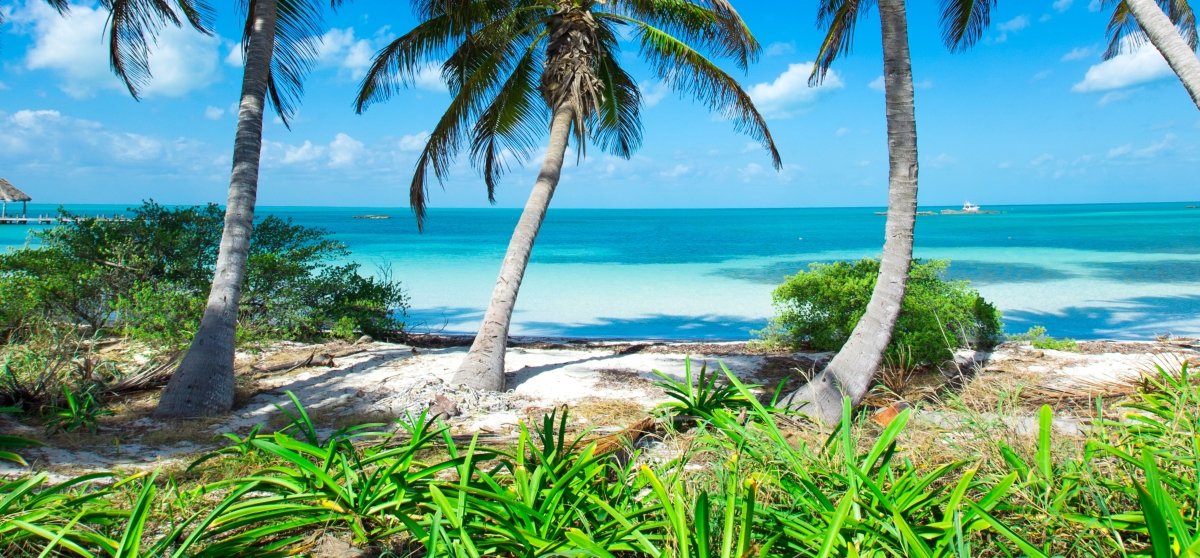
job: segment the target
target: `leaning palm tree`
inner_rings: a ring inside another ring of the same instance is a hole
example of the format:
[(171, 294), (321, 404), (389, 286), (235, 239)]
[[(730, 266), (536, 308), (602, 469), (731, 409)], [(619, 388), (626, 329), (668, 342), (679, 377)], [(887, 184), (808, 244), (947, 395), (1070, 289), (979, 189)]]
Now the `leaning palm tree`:
[(1108, 29), (1110, 42), (1103, 58), (1109, 59), (1121, 53), (1127, 45), (1138, 45), (1146, 38), (1161, 54), (1182, 83), (1196, 106), (1200, 109), (1200, 62), (1195, 53), (1197, 45), (1197, 28), (1195, 16), (1187, 0), (1114, 0), (1108, 0), (1109, 4), (1116, 4)]
[(695, 97), (735, 122), (738, 128), (760, 142), (768, 151), (777, 169), (781, 161), (766, 123), (740, 85), (702, 52), (731, 58), (744, 70), (761, 48), (731, 4), (721, 0), (415, 0), (419, 25), (381, 50), (364, 79), (356, 104), (359, 112), (410, 84), (423, 68), (439, 63), (453, 98), (422, 150), (410, 188), (410, 202), (420, 228), (424, 223), (430, 168), (438, 180), (445, 179), (457, 154), (469, 144), (473, 161), (482, 173), (489, 198), (493, 202), (497, 179), (514, 160), (527, 160), (548, 127), (548, 146), (540, 171), (509, 244), (488, 309), (469, 352), (452, 381), (481, 389), (502, 390), (506, 342), (513, 309), (532, 248), (559, 179), (568, 143), (573, 142), (580, 158), (589, 142), (607, 152), (627, 158), (639, 147), (642, 133), (640, 118), (641, 98), (637, 83), (621, 65), (619, 30), (631, 36), (656, 75), (675, 90)]
[[(213, 282), (202, 319), (190, 347), (164, 390), (156, 411), (157, 416), (176, 418), (204, 416), (224, 413), (231, 409), (234, 401), (234, 357), (237, 318), (242, 287), (245, 280), (258, 183), (264, 110), (268, 99), (286, 124), (302, 92), (302, 79), (317, 57), (314, 41), (320, 36), (321, 9), (308, 0), (249, 0), (242, 46), (245, 61), (227, 206)], [(334, 8), (341, 0), (333, 0)]]
[[(808, 383), (784, 398), (783, 404), (796, 408), (825, 423), (833, 423), (841, 417), (843, 399), (848, 397), (855, 406), (865, 397), (881, 365), (901, 308), (911, 264), (917, 199), (918, 160), (912, 72), (908, 41), (905, 0), (877, 0), (882, 30), (883, 59), (889, 164), (888, 207), (885, 228), (885, 239), (879, 273), (867, 308), (845, 344), (823, 370)], [(821, 0), (818, 12), (818, 24), (828, 29), (810, 81), (819, 82), (836, 59), (850, 49), (856, 24), (868, 7), (870, 0)], [(944, 43), (953, 50), (965, 48), (977, 41), (990, 22), (990, 11), (996, 0), (943, 0), (941, 19)]]

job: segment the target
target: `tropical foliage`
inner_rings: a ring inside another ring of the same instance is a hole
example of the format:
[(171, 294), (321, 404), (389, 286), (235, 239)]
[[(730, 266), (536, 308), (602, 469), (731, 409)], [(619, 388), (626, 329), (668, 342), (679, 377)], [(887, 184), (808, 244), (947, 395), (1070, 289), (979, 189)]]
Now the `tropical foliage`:
[[(945, 276), (949, 261), (915, 262), (910, 272), (908, 287), (886, 357), (893, 363), (911, 365), (938, 365), (952, 358), (954, 350), (965, 347), (989, 347), (1002, 340), (1002, 325), (999, 312), (964, 281), (948, 280)], [(835, 352), (844, 345), (866, 308), (879, 273), (879, 260), (863, 259), (858, 261), (811, 265), (809, 269), (790, 277), (773, 292), (773, 300), (777, 313), (763, 334), (768, 342), (797, 349), (801, 348)]]
[[(1123, 555), (1188, 556), (1200, 549), (1197, 479), (1200, 385), (1186, 367), (1147, 376), (1142, 392), (1114, 408), (1113, 420), (1102, 420), (1078, 443), (1056, 437), (1052, 410), (1043, 406), (1031, 444), (977, 432), (978, 453), (942, 457), (905, 448), (919, 442), (913, 411), (903, 411), (885, 428), (854, 420), (847, 403), (842, 418), (826, 439), (805, 437), (788, 411), (759, 403), (747, 386), (723, 368), (723, 383), (735, 392), (727, 408), (677, 380), (665, 380), (691, 404), (670, 407), (696, 421), (693, 431), (676, 433), (678, 452), (664, 459), (622, 450), (612, 455), (586, 433), (570, 434), (567, 409), (550, 412), (531, 428), (522, 426), (513, 446), (487, 447), (477, 439), (459, 440), (423, 416), (400, 422), (397, 430), (378, 425), (344, 428), (324, 436), (298, 403), (286, 409), (292, 424), (272, 434), (255, 429), (171, 479), (143, 473), (124, 478), (95, 473), (53, 484), (44, 473), (0, 484), (0, 552), (13, 558), (51, 555), (147, 557), (174, 556), (287, 555), (306, 552), (321, 533), (403, 556), (846, 556), (1100, 556)], [(207, 471), (236, 472), (213, 481)], [(954, 433), (961, 444), (970, 427)]]
[[(132, 210), (129, 220), (77, 219), (67, 213), (68, 222), (37, 233), (38, 246), (0, 254), (0, 291), (6, 303), (0, 306), (0, 332), (21, 338), (45, 328), (47, 323), (86, 324), (93, 329), (171, 345), (185, 343), (196, 329), (215, 263), (223, 212), (218, 206), (169, 208), (150, 202)], [(325, 231), (269, 216), (255, 226), (239, 325), (242, 339), (313, 339), (339, 323), (380, 337), (400, 330), (407, 299), (398, 282), (362, 275), (358, 264), (341, 262), (349, 254), (344, 244), (328, 239)]]

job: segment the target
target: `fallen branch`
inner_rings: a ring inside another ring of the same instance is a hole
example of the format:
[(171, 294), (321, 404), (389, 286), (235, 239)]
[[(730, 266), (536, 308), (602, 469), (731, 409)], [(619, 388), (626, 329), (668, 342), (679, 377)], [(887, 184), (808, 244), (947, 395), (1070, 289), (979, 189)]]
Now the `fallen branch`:
[(156, 364), (152, 362), (145, 365), (137, 371), (103, 388), (104, 393), (114, 395), (130, 392), (143, 391), (159, 387), (166, 384), (179, 362), (181, 356), (181, 352), (174, 352), (166, 360)]
[(255, 373), (266, 374), (277, 372), (290, 372), (301, 368), (316, 367), (336, 367), (335, 358), (339, 358), (365, 352), (365, 348), (358, 347), (339, 351), (313, 351), (305, 358), (295, 360), (263, 367), (251, 365), (250, 370)]

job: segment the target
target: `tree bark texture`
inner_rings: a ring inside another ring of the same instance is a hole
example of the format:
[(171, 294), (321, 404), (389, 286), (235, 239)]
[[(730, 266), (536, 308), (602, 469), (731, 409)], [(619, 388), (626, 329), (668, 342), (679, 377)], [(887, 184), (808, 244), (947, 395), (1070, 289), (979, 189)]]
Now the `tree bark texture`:
[(452, 383), (466, 385), (476, 389), (500, 391), (504, 389), (505, 353), (512, 315), (520, 286), (537, 236), (546, 214), (550, 202), (559, 181), (575, 110), (569, 106), (557, 108), (552, 118), (548, 149), (538, 177), (510, 241), (490, 302), (479, 331), (465, 359), (452, 378)]
[(783, 403), (799, 410), (826, 424), (835, 424), (842, 416), (842, 400), (848, 397), (853, 405), (858, 405), (866, 395), (881, 365), (899, 315), (911, 265), (917, 196), (918, 169), (913, 84), (904, 0), (878, 0), (883, 40), (886, 115), (889, 158), (889, 190), (883, 254), (878, 277), (865, 313), (852, 332), (848, 341), (819, 375), (784, 399)]
[(234, 148), (232, 170), (223, 231), (212, 285), (203, 317), (191, 346), (164, 391), (155, 414), (160, 417), (185, 418), (216, 415), (228, 412), (233, 406), (235, 340), (239, 304), (246, 273), (255, 208), (261, 150), (265, 95), (274, 45), (277, 10), (277, 0), (257, 0), (253, 30), (247, 50)]

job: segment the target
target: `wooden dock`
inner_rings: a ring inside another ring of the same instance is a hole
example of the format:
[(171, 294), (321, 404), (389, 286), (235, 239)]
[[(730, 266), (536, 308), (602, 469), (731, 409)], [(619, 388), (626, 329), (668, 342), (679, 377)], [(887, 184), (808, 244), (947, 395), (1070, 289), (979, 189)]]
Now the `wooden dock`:
[(113, 217), (106, 217), (102, 216), (94, 217), (88, 217), (66, 218), (42, 215), (34, 217), (10, 216), (6, 216), (0, 217), (0, 225), (51, 225), (71, 222), (83, 220), (95, 220), (104, 222), (113, 221), (124, 221), (129, 219), (117, 216)]

